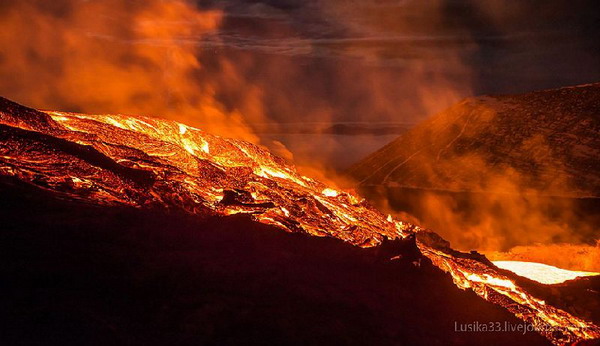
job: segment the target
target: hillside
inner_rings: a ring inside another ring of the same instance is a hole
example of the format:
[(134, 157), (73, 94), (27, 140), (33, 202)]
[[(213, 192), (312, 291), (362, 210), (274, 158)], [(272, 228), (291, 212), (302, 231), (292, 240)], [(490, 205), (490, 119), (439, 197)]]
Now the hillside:
[(558, 196), (575, 197), (600, 197), (600, 83), (593, 84), (514, 95), (488, 96), (467, 99), (428, 119), (379, 150), (352, 166), (347, 172), (363, 185), (382, 185), (455, 191), (488, 192), (499, 192), (526, 191)]

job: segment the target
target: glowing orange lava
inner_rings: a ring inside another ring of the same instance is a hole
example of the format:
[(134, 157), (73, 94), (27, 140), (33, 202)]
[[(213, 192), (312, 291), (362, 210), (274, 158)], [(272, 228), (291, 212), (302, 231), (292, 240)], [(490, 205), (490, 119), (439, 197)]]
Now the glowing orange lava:
[(581, 271), (572, 271), (540, 263), (517, 261), (493, 261), (494, 264), (500, 268), (505, 269), (532, 280), (545, 284), (557, 284), (580, 277), (600, 275), (600, 273)]
[[(163, 208), (184, 211), (198, 216), (243, 214), (255, 221), (275, 226), (285, 231), (333, 237), (361, 247), (377, 246), (385, 239), (394, 239), (423, 234), (426, 230), (381, 213), (358, 196), (327, 185), (299, 174), (293, 165), (261, 148), (245, 141), (222, 138), (176, 122), (139, 116), (111, 115), (90, 115), (59, 112), (39, 112), (0, 98), (0, 175), (14, 178), (37, 188), (53, 192), (64, 198), (71, 198), (102, 205), (123, 205), (136, 208)], [(472, 290), (484, 299), (504, 307), (517, 317), (539, 328), (539, 332), (556, 344), (568, 343), (586, 339), (600, 338), (600, 327), (548, 304), (532, 295), (483, 259), (418, 241), (418, 248), (433, 264), (451, 275), (454, 282), (459, 288)]]

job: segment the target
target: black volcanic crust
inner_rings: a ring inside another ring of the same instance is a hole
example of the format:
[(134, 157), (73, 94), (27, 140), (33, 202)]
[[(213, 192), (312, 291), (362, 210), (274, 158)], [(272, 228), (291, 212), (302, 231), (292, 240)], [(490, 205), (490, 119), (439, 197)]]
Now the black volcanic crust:
[[(2, 276), (0, 298), (0, 338), (3, 344), (195, 344), (267, 344), (470, 345), (525, 345), (548, 344), (547, 340), (535, 333), (454, 332), (455, 323), (484, 322), (521, 323), (515, 317), (500, 307), (484, 301), (471, 292), (457, 289), (451, 279), (417, 254), (412, 243), (385, 244), (378, 248), (362, 249), (334, 239), (292, 234), (251, 221), (247, 216), (201, 219), (187, 215), (88, 205), (83, 203), (57, 200), (37, 189), (32, 189), (3, 178), (0, 182), (0, 272)], [(402, 259), (389, 261), (394, 255), (402, 255)]]

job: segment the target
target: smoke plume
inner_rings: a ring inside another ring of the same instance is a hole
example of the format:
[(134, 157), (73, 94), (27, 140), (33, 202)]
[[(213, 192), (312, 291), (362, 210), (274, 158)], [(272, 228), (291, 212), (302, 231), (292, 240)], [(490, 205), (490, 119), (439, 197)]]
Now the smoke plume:
[[(81, 1), (77, 0), (37, 1), (5, 1), (0, 10), (4, 30), (0, 34), (0, 72), (4, 78), (0, 86), (0, 94), (33, 107), (91, 113), (125, 113), (155, 115), (188, 123), (214, 133), (257, 141), (240, 112), (227, 109), (215, 98), (215, 86), (201, 78), (200, 74), (205, 67), (198, 57), (201, 49), (194, 42), (199, 38), (217, 31), (223, 14), (215, 10), (201, 10), (188, 1), (180, 0), (120, 1), (114, 0)], [(246, 102), (257, 102), (255, 92), (248, 90)]]

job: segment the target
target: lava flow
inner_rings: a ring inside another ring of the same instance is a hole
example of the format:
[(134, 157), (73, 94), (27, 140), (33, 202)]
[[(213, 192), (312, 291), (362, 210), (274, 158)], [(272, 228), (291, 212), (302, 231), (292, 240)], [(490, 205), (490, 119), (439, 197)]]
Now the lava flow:
[[(286, 231), (333, 237), (361, 247), (375, 247), (385, 239), (403, 238), (429, 232), (416, 226), (387, 217), (353, 194), (333, 188), (298, 173), (293, 166), (262, 148), (243, 141), (222, 138), (176, 122), (139, 116), (111, 115), (90, 115), (59, 112), (40, 112), (0, 98), (0, 176), (8, 177), (66, 198), (80, 200), (99, 205), (123, 205), (138, 208), (158, 208), (184, 211), (198, 216), (244, 214), (258, 222), (273, 225)], [(600, 327), (548, 304), (529, 293), (480, 256), (460, 253), (419, 240), (418, 247), (436, 266), (450, 274), (458, 287), (472, 290), (484, 299), (504, 307), (556, 344), (600, 337)]]
[(512, 271), (518, 275), (546, 284), (556, 284), (575, 279), (579, 277), (592, 276), (600, 275), (600, 273), (583, 271), (573, 271), (559, 268), (541, 263), (517, 261), (493, 261), (494, 264), (500, 268)]

